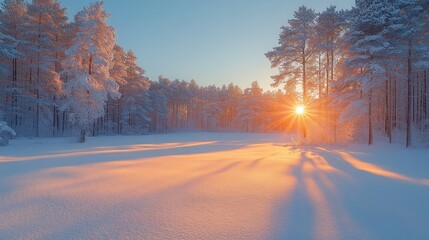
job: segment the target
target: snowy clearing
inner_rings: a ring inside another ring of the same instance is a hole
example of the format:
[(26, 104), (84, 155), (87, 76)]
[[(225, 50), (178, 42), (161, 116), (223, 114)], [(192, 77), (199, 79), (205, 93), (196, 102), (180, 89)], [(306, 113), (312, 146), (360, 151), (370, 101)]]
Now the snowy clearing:
[(0, 239), (253, 239), (429, 239), (429, 149), (406, 149), (398, 145), (355, 146), (351, 147), (314, 146), (299, 148), (286, 146), (290, 138), (279, 134), (200, 133), (176, 133), (165, 135), (90, 138), (88, 143), (83, 145), (74, 143), (69, 138), (16, 140), (8, 147), (0, 149)]

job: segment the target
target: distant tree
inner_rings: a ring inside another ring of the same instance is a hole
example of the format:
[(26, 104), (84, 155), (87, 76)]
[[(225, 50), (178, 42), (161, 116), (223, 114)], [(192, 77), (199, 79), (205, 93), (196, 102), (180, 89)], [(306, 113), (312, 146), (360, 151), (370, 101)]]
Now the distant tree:
[(203, 95), (204, 102), (202, 116), (203, 116), (203, 120), (204, 126), (206, 130), (214, 131), (218, 129), (220, 129), (221, 125), (220, 118), (222, 111), (220, 106), (219, 95), (219, 89), (215, 86), (213, 85), (208, 87), (204, 88)]
[[(116, 44), (114, 47), (113, 58), (110, 70), (109, 71), (111, 77), (120, 87), (120, 89), (124, 87), (127, 83), (126, 77), (128, 73), (127, 70), (127, 54), (124, 49), (120, 46)], [(120, 113), (121, 111), (120, 100), (109, 97), (106, 106), (106, 110), (105, 114), (104, 119), (105, 126), (104, 126), (106, 133), (120, 133), (121, 129), (120, 124), (121, 124)]]
[(152, 128), (151, 126), (152, 131), (159, 132), (166, 132), (168, 127), (167, 125), (168, 123), (169, 112), (168, 101), (169, 103), (168, 94), (171, 81), (166, 78), (159, 76), (158, 82), (152, 82), (150, 88), (150, 101), (152, 105), (151, 122)]
[(261, 123), (262, 114), (264, 105), (263, 94), (263, 90), (259, 86), (258, 82), (254, 81), (250, 88), (246, 89), (240, 101), (238, 108), (238, 117), (241, 125), (247, 132), (251, 131), (252, 132), (256, 131), (258, 127)]
[(194, 129), (198, 127), (199, 125), (199, 121), (201, 113), (201, 102), (199, 98), (200, 92), (200, 87), (195, 80), (192, 79), (190, 82), (188, 87), (189, 89), (188, 94), (189, 92), (189, 96), (187, 107), (187, 118), (188, 126), (186, 127)]
[(238, 86), (233, 84), (234, 83), (230, 83), (227, 88), (227, 113), (226, 120), (228, 124), (228, 128), (233, 129), (237, 129), (241, 126), (237, 123), (238, 115), (238, 108), (240, 101), (240, 97), (241, 97), (243, 93), (242, 89)]
[(149, 91), (149, 81), (144, 75), (144, 70), (136, 64), (137, 59), (132, 51), (129, 51), (126, 55), (126, 59), (125, 64), (126, 68), (125, 85), (121, 86), (120, 91), (122, 96), (120, 102), (122, 106), (121, 109), (121, 125), (123, 125), (126, 133), (139, 133), (148, 132), (150, 127), (150, 115), (151, 107)]

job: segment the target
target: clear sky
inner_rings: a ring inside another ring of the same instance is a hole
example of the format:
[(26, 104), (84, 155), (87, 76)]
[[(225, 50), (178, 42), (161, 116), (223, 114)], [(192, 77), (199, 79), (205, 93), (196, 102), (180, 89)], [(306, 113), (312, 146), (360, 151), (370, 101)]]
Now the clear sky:
[[(302, 4), (321, 12), (330, 5), (335, 5), (340, 9), (350, 8), (354, 4), (354, 0), (122, 0), (104, 0), (105, 9), (112, 15), (109, 22), (117, 31), (119, 45), (128, 50), (133, 50), (139, 59), (139, 63), (146, 71), (146, 76), (155, 81), (160, 74), (172, 79), (176, 78), (186, 80), (195, 79), (199, 84), (204, 86), (214, 84), (219, 86), (233, 82), (244, 88), (249, 87), (251, 82), (257, 80), (265, 90), (270, 90), (271, 76), (277, 72), (270, 69), (270, 62), (265, 58), (264, 53), (276, 46), (281, 26), (287, 24), (287, 20), (292, 18), (293, 13)], [(60, 0), (69, 11), (71, 18), (92, 0)]]

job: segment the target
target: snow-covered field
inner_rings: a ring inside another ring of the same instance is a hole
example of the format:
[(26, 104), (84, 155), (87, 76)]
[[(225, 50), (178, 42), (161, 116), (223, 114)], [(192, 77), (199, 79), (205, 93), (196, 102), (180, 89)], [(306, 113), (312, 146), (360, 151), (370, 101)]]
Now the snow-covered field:
[(429, 150), (423, 149), (406, 150), (400, 145), (353, 146), (345, 147), (322, 146), (292, 147), (288, 145), (289, 137), (276, 134), (185, 133), (162, 135), (90, 138), (87, 144), (78, 144), (67, 138), (18, 140), (12, 141), (10, 147), (0, 148), (0, 239), (243, 239), (390, 239), (429, 239)]

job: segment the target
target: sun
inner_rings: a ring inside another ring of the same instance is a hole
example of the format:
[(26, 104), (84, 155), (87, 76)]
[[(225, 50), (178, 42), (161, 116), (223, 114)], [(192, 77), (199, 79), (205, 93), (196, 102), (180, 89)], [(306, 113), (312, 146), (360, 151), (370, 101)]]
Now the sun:
[(297, 115), (303, 115), (305, 111), (305, 107), (301, 105), (299, 106), (297, 106), (295, 110), (295, 111)]

